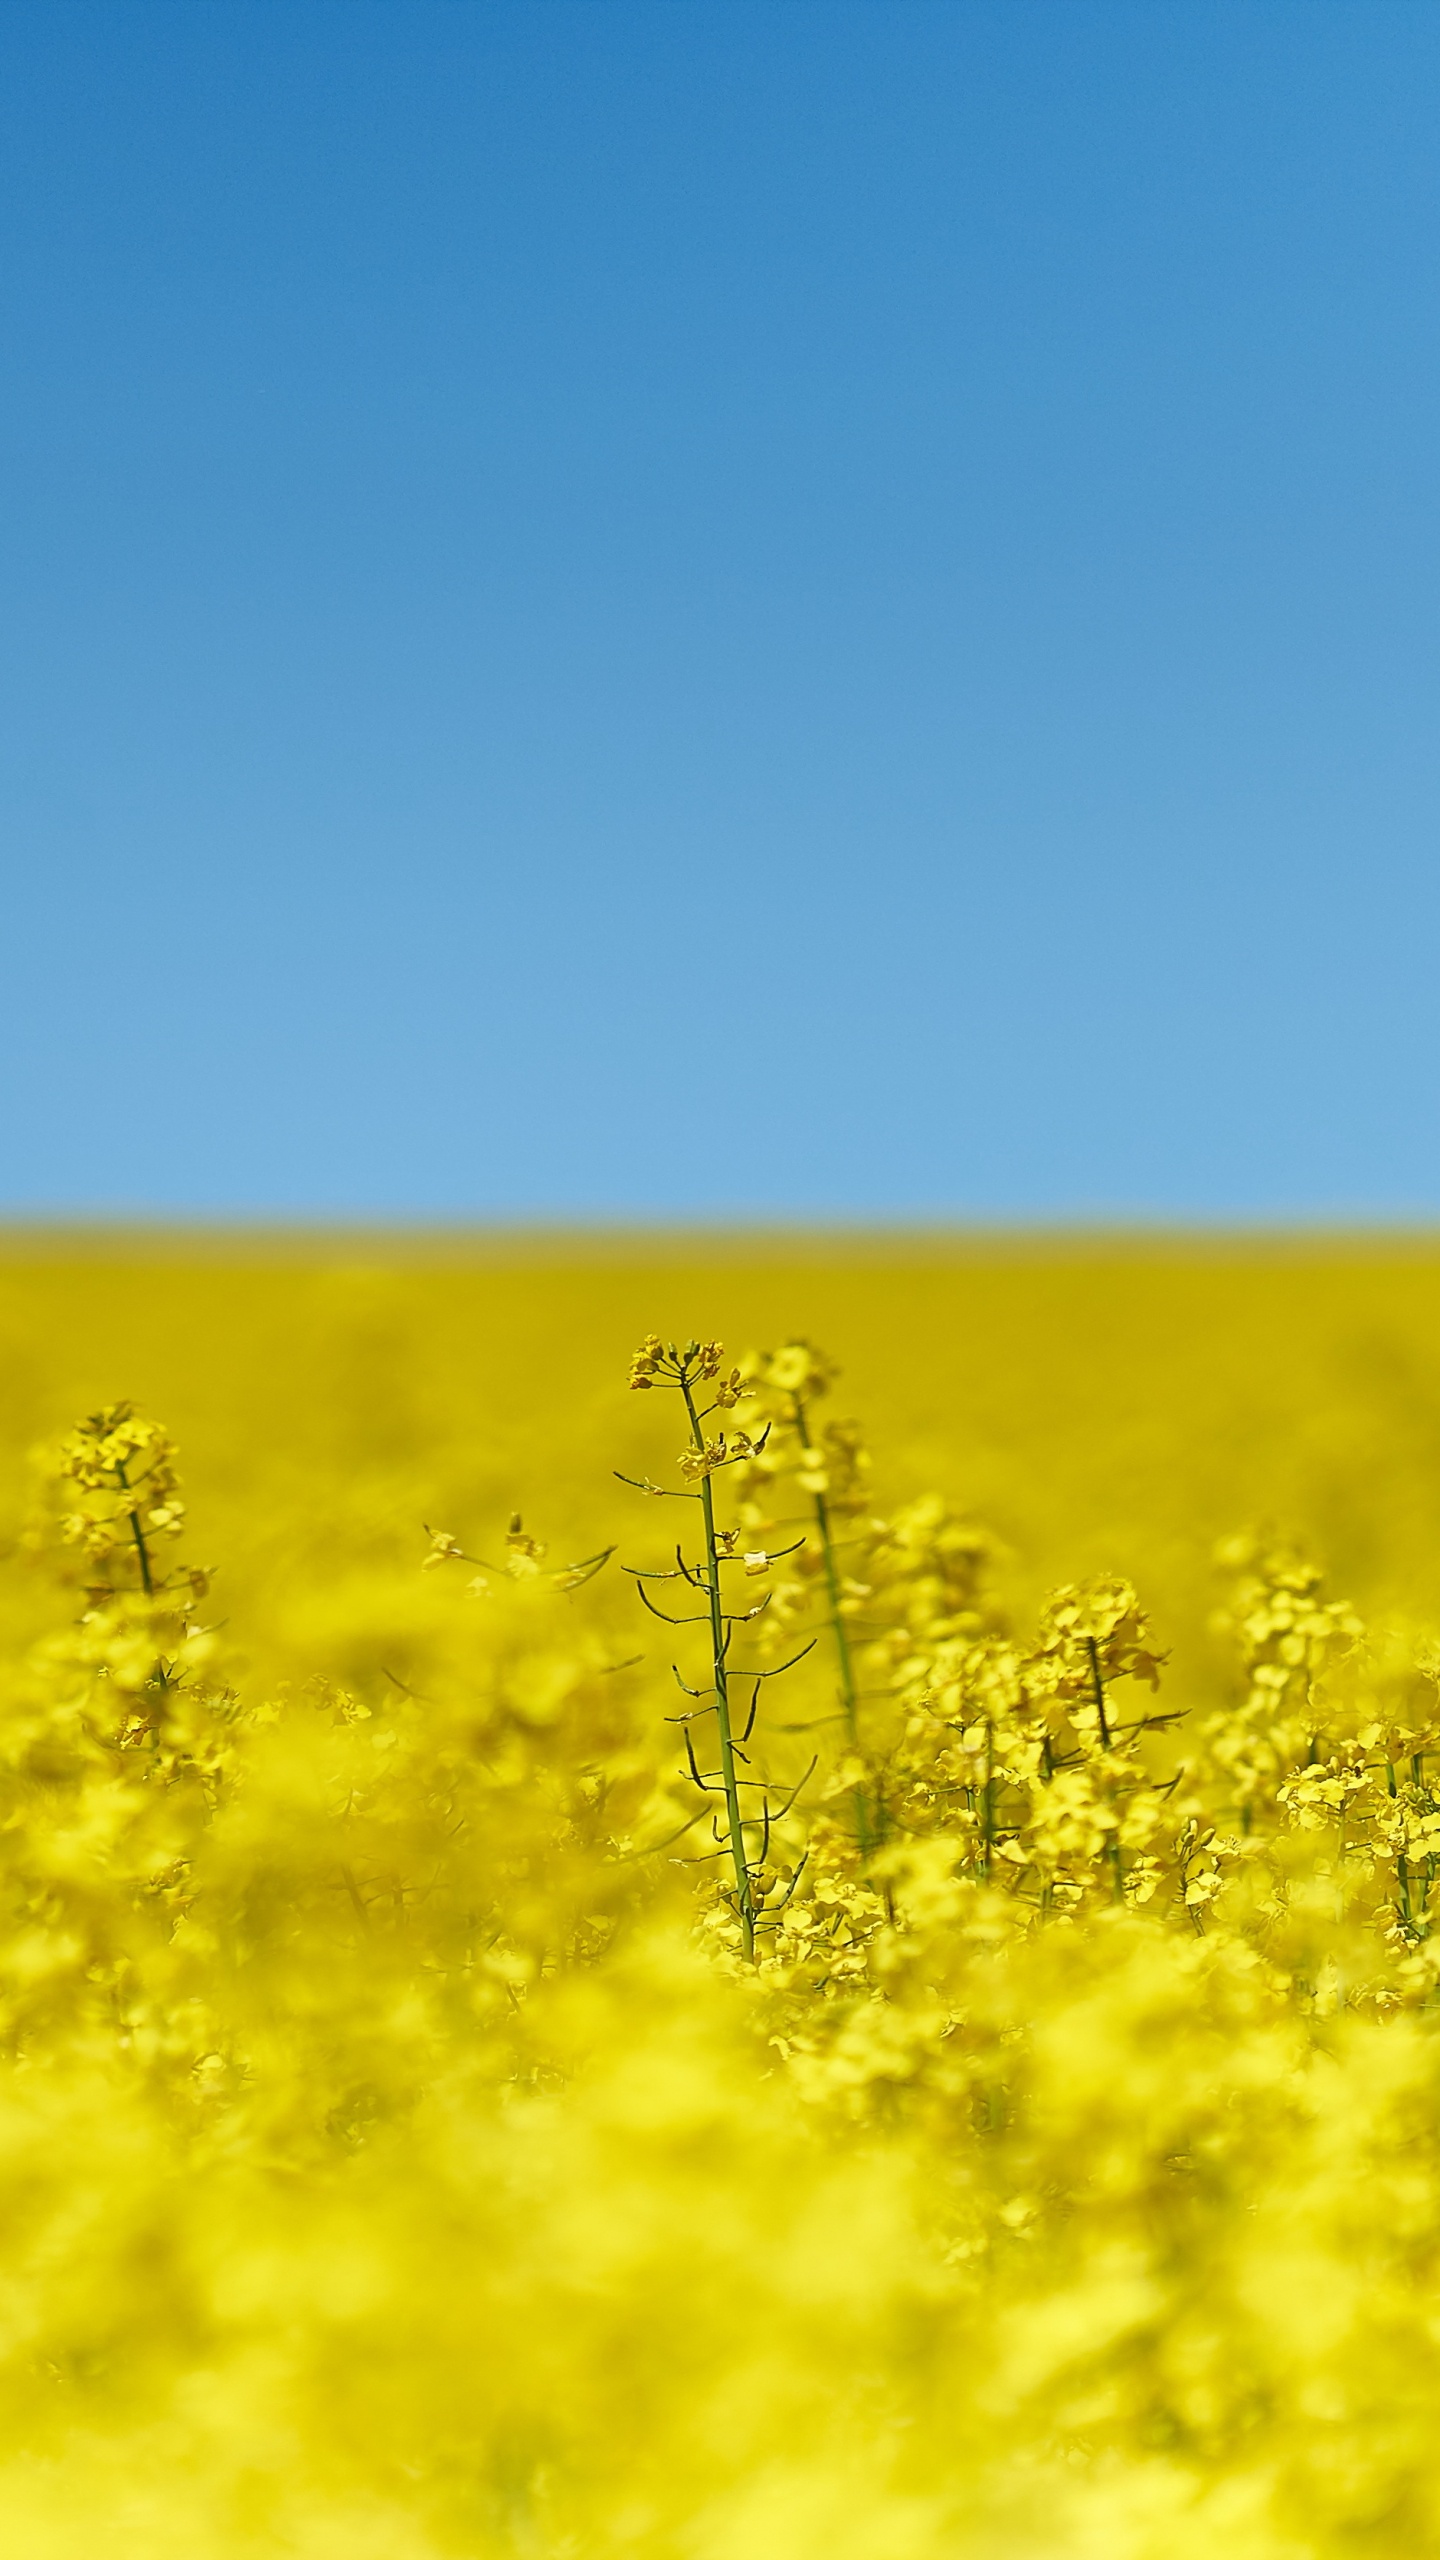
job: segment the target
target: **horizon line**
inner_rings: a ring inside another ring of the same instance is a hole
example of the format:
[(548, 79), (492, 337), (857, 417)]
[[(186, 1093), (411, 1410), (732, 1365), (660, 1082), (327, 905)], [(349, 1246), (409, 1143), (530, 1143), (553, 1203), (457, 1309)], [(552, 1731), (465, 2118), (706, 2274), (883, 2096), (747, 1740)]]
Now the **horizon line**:
[(338, 1249), (442, 1255), (574, 1252), (743, 1251), (978, 1252), (1013, 1250), (1440, 1250), (1440, 1212), (1427, 1219), (1311, 1213), (1055, 1214), (913, 1218), (887, 1215), (807, 1217), (695, 1215), (665, 1218), (611, 1215), (444, 1217), (384, 1214), (210, 1212), (98, 1216), (90, 1212), (21, 1216), (0, 1212), (0, 1258), (28, 1259), (48, 1252), (150, 1252), (331, 1253)]

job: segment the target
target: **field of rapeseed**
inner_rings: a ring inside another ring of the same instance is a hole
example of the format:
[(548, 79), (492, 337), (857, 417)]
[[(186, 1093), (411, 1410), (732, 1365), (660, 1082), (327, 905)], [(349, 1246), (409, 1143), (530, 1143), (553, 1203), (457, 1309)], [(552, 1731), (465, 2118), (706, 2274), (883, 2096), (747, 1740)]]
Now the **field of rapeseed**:
[(1298, 2560), (1440, 2547), (1440, 1253), (1432, 1247), (1114, 1246), (194, 1247), (29, 1240), (0, 1258), (0, 2542), (29, 2555), (580, 2560), (1016, 2560)]

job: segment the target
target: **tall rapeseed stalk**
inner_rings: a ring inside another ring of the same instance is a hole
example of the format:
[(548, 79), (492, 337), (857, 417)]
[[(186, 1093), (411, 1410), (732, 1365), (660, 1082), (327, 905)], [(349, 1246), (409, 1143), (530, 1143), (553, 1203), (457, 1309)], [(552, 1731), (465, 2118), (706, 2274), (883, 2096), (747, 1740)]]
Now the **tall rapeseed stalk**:
[[(689, 1444), (677, 1461), (685, 1485), (671, 1489), (624, 1476), (646, 1494), (696, 1503), (701, 1513), (701, 1553), (689, 1559), (678, 1541), (673, 1569), (630, 1568), (646, 1609), (669, 1625), (705, 1625), (709, 1639), (709, 1682), (693, 1687), (674, 1666), (676, 1683), (697, 1704), (681, 1716), (690, 1777), (697, 1789), (723, 1798), (723, 1822), (714, 1825), (718, 1853), (728, 1858), (734, 1883), (727, 1897), (738, 1921), (743, 1957), (753, 1963), (763, 1904), (773, 1882), (765, 1866), (773, 1825), (795, 1803), (798, 1787), (777, 1805), (765, 1780), (741, 1773), (751, 1768), (746, 1748), (754, 1728), (761, 1684), (793, 1667), (810, 1645), (781, 1666), (737, 1672), (731, 1659), (735, 1631), (761, 1616), (770, 1595), (744, 1611), (728, 1607), (722, 1581), (726, 1566), (738, 1565), (749, 1579), (764, 1576), (779, 1555), (793, 1553), (800, 1542), (784, 1549), (741, 1548), (739, 1528), (720, 1528), (715, 1514), (714, 1479), (724, 1470), (754, 1459), (764, 1447), (767, 1431), (755, 1438), (741, 1428), (708, 1436), (706, 1426), (714, 1414), (731, 1411), (750, 1391), (738, 1367), (722, 1375), (723, 1346), (717, 1341), (667, 1345), (651, 1334), (633, 1357), (629, 1384), (636, 1392), (666, 1386), (680, 1394), (689, 1428)], [(705, 1604), (700, 1612), (677, 1618), (657, 1606), (646, 1585), (679, 1581), (695, 1592)], [(691, 1726), (708, 1715), (714, 1716), (718, 1767), (704, 1772), (696, 1758)], [(732, 1706), (732, 1683), (751, 1683), (749, 1712), (738, 1734)], [(741, 1799), (747, 1791), (759, 1796), (758, 1810), (748, 1814)], [(764, 1916), (772, 1921), (783, 1903), (774, 1903)], [(715, 1392), (707, 1404), (698, 1400), (712, 1384)]]

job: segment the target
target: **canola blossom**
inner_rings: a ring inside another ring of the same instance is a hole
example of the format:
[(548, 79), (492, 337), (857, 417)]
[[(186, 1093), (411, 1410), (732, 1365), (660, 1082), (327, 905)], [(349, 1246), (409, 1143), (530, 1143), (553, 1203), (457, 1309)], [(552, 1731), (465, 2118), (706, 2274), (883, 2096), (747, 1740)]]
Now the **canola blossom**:
[[(450, 2554), (658, 2560), (945, 2560), (966, 2555), (1273, 2560), (1430, 2549), (1440, 2538), (1432, 2427), (1440, 2367), (1440, 1590), (1424, 1562), (1440, 1480), (1423, 1268), (1246, 1266), (1228, 1383), (1204, 1330), (1155, 1319), (1149, 1345), (1166, 1398), (1090, 1398), (1109, 1352), (1075, 1325), (1101, 1283), (1143, 1305), (1205, 1280), (1132, 1260), (1078, 1262), (770, 1272), (768, 1303), (810, 1278), (836, 1338), (620, 1330), (640, 1287), (674, 1298), (674, 1268), (581, 1273), (567, 1327), (542, 1272), (505, 1332), (506, 1283), (443, 1272), (7, 1268), (0, 1327), (29, 1461), (14, 1447), (0, 1671), (0, 2535), (15, 2552), (435, 2560)], [(123, 1352), (178, 1408), (59, 1395)]]

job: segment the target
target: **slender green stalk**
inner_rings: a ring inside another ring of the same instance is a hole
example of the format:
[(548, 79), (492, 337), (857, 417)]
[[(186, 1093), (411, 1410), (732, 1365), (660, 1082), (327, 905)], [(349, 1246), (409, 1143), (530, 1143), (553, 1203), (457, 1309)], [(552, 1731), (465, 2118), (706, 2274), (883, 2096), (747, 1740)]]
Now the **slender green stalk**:
[[(1417, 1879), (1419, 1887), (1420, 1917), (1424, 1934), (1429, 1935), (1429, 1905), (1436, 1868), (1435, 1857), (1431, 1855), (1424, 1860), (1422, 1875)], [(1421, 1752), (1413, 1755), (1411, 1761), (1412, 1776), (1417, 1790), (1425, 1790), (1425, 1754)], [(1433, 1795), (1430, 1800), (1433, 1807)]]
[[(1093, 1637), (1087, 1636), (1085, 1640), (1088, 1656), (1102, 1748), (1108, 1753), (1112, 1747), (1112, 1737), (1106, 1709), (1104, 1685), (1097, 1644)], [(1118, 1903), (1124, 1899), (1124, 1870), (1122, 1853), (1118, 1838), (1111, 1837), (1107, 1843), (1106, 1854), (1112, 1870), (1114, 1900)]]
[[(137, 1553), (143, 1590), (147, 1597), (153, 1597), (153, 1578), (150, 1556), (137, 1509), (131, 1509), (127, 1515)], [(116, 1469), (121, 1489), (130, 1491), (125, 1464), (121, 1462)]]
[[(1398, 1914), (1407, 1929), (1414, 1930), (1415, 1920), (1412, 1904), (1409, 1862), (1402, 1850), (1397, 1856), (1397, 1879), (1399, 1890)], [(1393, 1761), (1386, 1759), (1386, 1769), (1388, 1793), (1392, 1801), (1398, 1801), (1397, 1773)]]
[(1102, 1748), (1108, 1752), (1111, 1747), (1111, 1736), (1107, 1714), (1103, 1679), (1100, 1666), (1098, 1647), (1094, 1638), (1087, 1635), (1085, 1639), (1091, 1673), (1093, 1697), (1096, 1708)]
[[(824, 1492), (817, 1490), (811, 1496), (823, 1565), (829, 1611), (839, 1673), (839, 1685), (848, 1738), (853, 1748), (859, 1748), (858, 1694), (848, 1632), (842, 1615), (840, 1577), (828, 1504)], [(877, 1843), (872, 1811), (865, 1787), (857, 1784), (852, 1795), (858, 1844), (863, 1858)], [(814, 1450), (804, 1402), (798, 1392), (793, 1399), (796, 1431), (806, 1452)]]
[[(711, 1477), (708, 1471), (701, 1473), (700, 1488), (706, 1552), (705, 1572), (711, 1625), (713, 1677), (719, 1742), (720, 1770), (726, 1805), (729, 1847), (736, 1880), (737, 1903), (746, 1960), (753, 1962), (755, 1954), (755, 1905), (740, 1802), (734, 1743), (729, 1704), (725, 1630)], [(687, 1377), (681, 1377), (680, 1383), (695, 1448), (703, 1456), (707, 1445)]]

